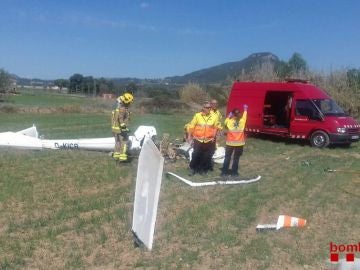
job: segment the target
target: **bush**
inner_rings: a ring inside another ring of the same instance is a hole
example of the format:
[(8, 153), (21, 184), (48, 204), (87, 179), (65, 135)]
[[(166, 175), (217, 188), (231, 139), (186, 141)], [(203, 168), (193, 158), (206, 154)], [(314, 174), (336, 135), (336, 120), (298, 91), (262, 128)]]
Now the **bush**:
[(147, 112), (148, 113), (170, 113), (182, 111), (185, 111), (189, 109), (189, 107), (187, 104), (177, 100), (166, 98), (168, 97), (161, 96), (160, 97), (143, 99), (142, 101), (137, 104), (137, 108), (143, 113)]
[(204, 101), (209, 100), (209, 96), (203, 89), (199, 84), (193, 83), (187, 83), (180, 91), (180, 100), (186, 103), (191, 103), (202, 104)]
[(18, 109), (16, 107), (12, 106), (1, 106), (0, 108), (0, 112), (7, 113), (17, 113), (18, 111)]
[(80, 106), (78, 105), (63, 105), (65, 106), (57, 107), (56, 106), (55, 111), (59, 113), (80, 113), (82, 110)]

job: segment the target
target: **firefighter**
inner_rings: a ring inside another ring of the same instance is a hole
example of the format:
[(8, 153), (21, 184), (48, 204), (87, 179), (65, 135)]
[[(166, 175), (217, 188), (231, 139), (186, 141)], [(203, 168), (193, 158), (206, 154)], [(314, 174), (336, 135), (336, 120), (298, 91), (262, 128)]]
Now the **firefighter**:
[(196, 113), (191, 121), (187, 126), (187, 130), (189, 135), (189, 140), (193, 139), (193, 149), (192, 158), (189, 166), (191, 170), (191, 175), (198, 173), (202, 174), (207, 173), (211, 166), (212, 150), (213, 143), (215, 139), (217, 131), (218, 123), (218, 119), (211, 111), (211, 106), (209, 102), (205, 102), (201, 112)]
[(118, 161), (124, 162), (128, 161), (128, 157), (127, 153), (128, 151), (127, 146), (129, 129), (128, 128), (128, 124), (130, 115), (129, 108), (130, 104), (134, 101), (133, 93), (124, 93), (123, 95), (119, 96), (117, 100), (117, 104), (116, 108), (112, 112), (112, 130), (115, 140), (115, 147), (113, 155), (113, 158)]
[[(235, 108), (232, 112), (229, 117), (226, 118), (224, 124), (224, 128), (226, 131), (226, 142), (225, 157), (221, 174), (221, 176), (231, 175), (234, 176), (238, 176), (239, 159), (243, 152), (243, 147), (245, 144), (245, 139), (244, 130), (247, 118), (247, 113), (248, 105), (243, 105), (244, 111), (241, 118), (239, 109)], [(231, 169), (229, 172), (230, 161), (233, 154), (233, 159)]]

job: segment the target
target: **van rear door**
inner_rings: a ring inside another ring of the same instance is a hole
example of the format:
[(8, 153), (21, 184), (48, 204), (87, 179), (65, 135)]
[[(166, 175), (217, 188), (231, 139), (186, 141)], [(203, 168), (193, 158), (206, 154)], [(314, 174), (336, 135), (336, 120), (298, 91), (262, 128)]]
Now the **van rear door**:
[(269, 90), (266, 92), (263, 111), (263, 132), (278, 135), (287, 136), (289, 132), (290, 120), (290, 112), (293, 94), (293, 92), (289, 91)]

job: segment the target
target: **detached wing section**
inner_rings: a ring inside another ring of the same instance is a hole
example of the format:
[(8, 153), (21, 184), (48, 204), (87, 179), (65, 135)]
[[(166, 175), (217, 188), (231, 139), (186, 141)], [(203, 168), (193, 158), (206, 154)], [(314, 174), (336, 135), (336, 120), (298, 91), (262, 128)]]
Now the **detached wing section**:
[(135, 240), (140, 244), (145, 245), (150, 251), (152, 248), (156, 217), (162, 177), (164, 159), (159, 151), (151, 139), (146, 139), (140, 153), (137, 171), (134, 206), (132, 230), (136, 238)]

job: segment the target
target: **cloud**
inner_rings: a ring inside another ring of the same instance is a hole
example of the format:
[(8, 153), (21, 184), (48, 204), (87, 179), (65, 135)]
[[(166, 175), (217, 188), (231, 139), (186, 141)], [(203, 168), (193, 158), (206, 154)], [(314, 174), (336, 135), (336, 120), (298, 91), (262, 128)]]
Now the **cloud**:
[(150, 6), (149, 3), (145, 2), (143, 2), (140, 4), (140, 8), (145, 9), (149, 7)]
[(92, 16), (85, 15), (79, 14), (70, 14), (72, 15), (67, 15), (60, 21), (63, 23), (67, 22), (68, 23), (76, 24), (91, 28), (101, 28), (126, 29), (134, 29), (139, 31), (152, 32), (157, 31), (156, 27), (152, 25), (148, 25), (136, 23), (129, 21), (119, 20), (115, 20), (99, 18)]

